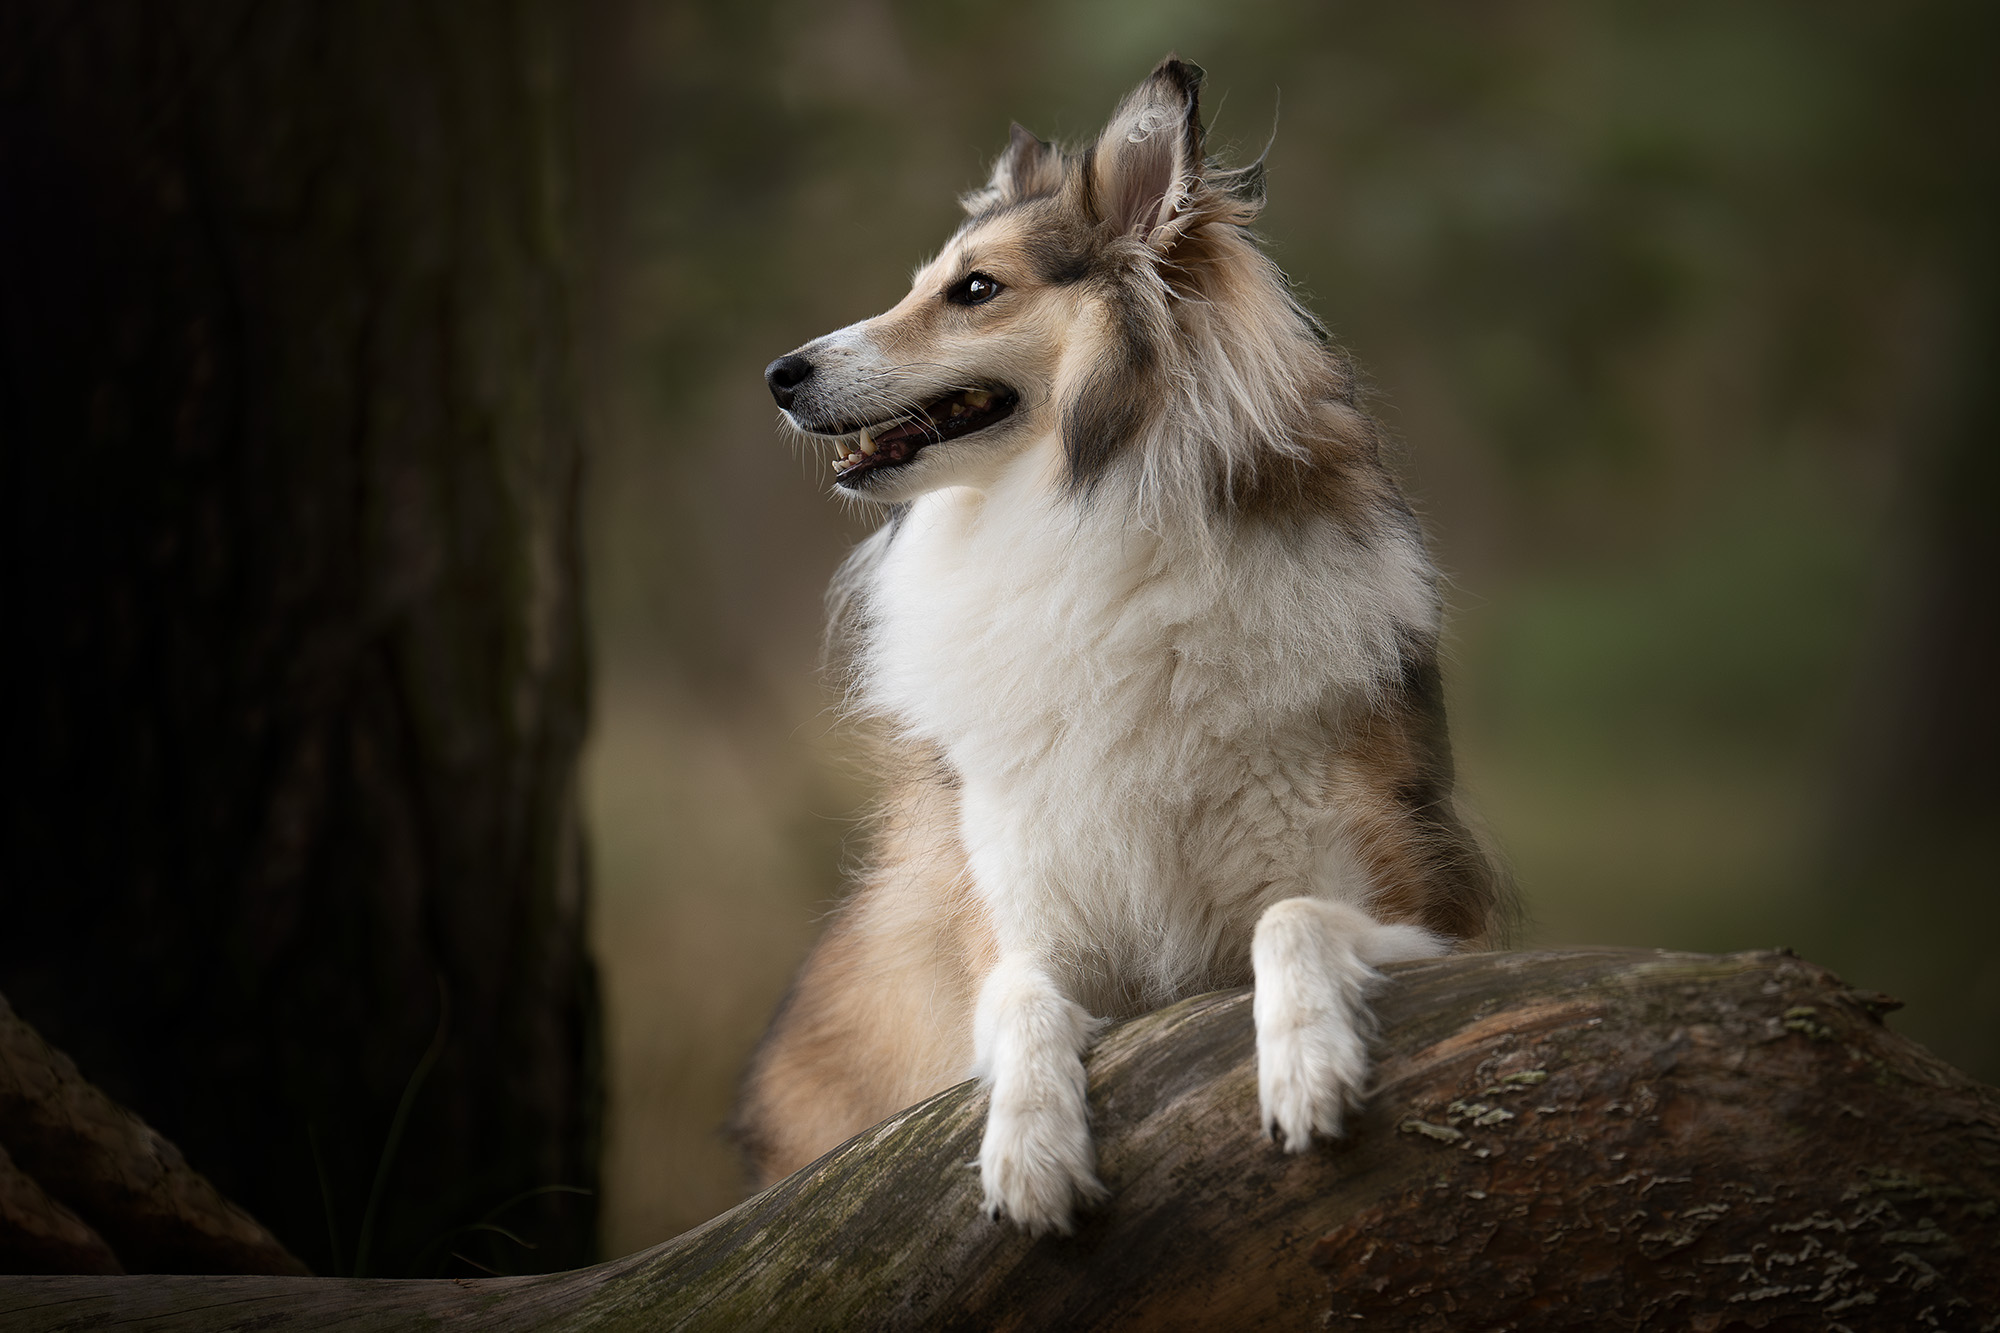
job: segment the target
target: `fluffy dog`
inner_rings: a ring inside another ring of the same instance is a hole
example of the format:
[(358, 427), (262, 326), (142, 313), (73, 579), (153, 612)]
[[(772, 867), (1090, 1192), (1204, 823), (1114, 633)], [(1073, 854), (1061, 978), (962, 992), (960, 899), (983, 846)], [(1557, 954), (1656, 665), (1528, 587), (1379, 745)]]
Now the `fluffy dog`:
[(1383, 460), (1383, 434), (1359, 404), (1354, 372), (1248, 231), (1263, 202), (1261, 164), (1229, 170), (1205, 159), (1197, 67), (1169, 56), (1121, 105), (1094, 145), (1066, 153), (1017, 126), (987, 185), (963, 199), (968, 218), (893, 309), (816, 340), (770, 365), (766, 379), (790, 426), (829, 449), (839, 491), (886, 507), (887, 519), (842, 568), (832, 597), (855, 709), (881, 722), (891, 760), (868, 868), (809, 959), (753, 1060), (735, 1126), (760, 1179), (775, 1180), (900, 1107), (975, 1074), (992, 1094), (979, 1162), (987, 1209), (1035, 1231), (1068, 1231), (1076, 1207), (1098, 1197), (1082, 1056), (1102, 1021), (1253, 979), (1263, 1128), (1295, 1153), (1339, 1130), (1367, 1084), (1368, 994), (1380, 964), (1488, 944), (1505, 912), (1504, 884), (1456, 810), (1437, 659), (1441, 595), (1419, 528)]

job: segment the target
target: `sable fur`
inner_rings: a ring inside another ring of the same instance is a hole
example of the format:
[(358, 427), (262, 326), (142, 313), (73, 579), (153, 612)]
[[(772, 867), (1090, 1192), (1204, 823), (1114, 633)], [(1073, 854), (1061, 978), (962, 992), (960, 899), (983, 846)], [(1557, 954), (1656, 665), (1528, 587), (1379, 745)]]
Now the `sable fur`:
[[(871, 857), (754, 1056), (735, 1124), (760, 1183), (778, 1178), (900, 1107), (976, 1072), (993, 1090), (980, 1166), (989, 1209), (1037, 1230), (1068, 1230), (1074, 1209), (1097, 1198), (1080, 1057), (1099, 1021), (1255, 977), (1264, 1124), (1295, 1151), (1338, 1129), (1366, 1082), (1367, 993), (1381, 962), (1491, 943), (1508, 910), (1504, 883), (1456, 811), (1438, 668), (1439, 583), (1345, 361), (1248, 232), (1262, 201), (1262, 166), (1229, 170), (1203, 159), (1198, 69), (1170, 57), (1123, 103), (1095, 144), (1069, 154), (1017, 126), (988, 183), (963, 199), (969, 218), (896, 307), (773, 363), (773, 384), (792, 426), (839, 449), (893, 434), (919, 408), (991, 402), (1004, 420), (922, 447), (898, 467), (873, 455), (843, 475), (842, 490), (894, 508), (838, 575), (831, 601), (853, 712), (880, 728), (891, 759)], [(966, 304), (971, 278), (990, 279), (999, 295)]]

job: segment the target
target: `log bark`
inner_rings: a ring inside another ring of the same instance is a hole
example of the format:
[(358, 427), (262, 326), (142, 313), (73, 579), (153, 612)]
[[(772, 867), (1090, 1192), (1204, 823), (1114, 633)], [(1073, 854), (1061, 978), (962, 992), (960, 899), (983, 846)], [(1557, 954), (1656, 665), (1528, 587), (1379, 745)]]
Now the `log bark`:
[(41, 1272), (251, 1273), (305, 1275), (309, 1270), (266, 1230), (188, 1165), (178, 1148), (82, 1077), (69, 1057), (51, 1047), (0, 998), (0, 1215), (17, 1222), (14, 1235), (0, 1237), (0, 1266), (10, 1259)]
[(1248, 993), (1207, 994), (1110, 1030), (1089, 1058), (1091, 1103), (1109, 1201), (1069, 1238), (1032, 1239), (983, 1217), (972, 1169), (986, 1099), (968, 1083), (891, 1118), (738, 1208), (652, 1250), (570, 1274), (482, 1281), (392, 1282), (257, 1278), (45, 1278), (0, 1280), (0, 1329), (62, 1330), (144, 1318), (151, 1329), (391, 1329), (434, 1319), (467, 1329), (1184, 1329), (1376, 1326), (1407, 1330), (1980, 1329), (2000, 1304), (2000, 1092), (1973, 1082), (1883, 1026), (1887, 998), (1855, 992), (1821, 968), (1785, 953), (1706, 955), (1597, 951), (1469, 956), (1397, 966), (1379, 998), (1378, 1080), (1369, 1105), (1343, 1141), (1288, 1156), (1260, 1137)]
[(0, 1145), (0, 1273), (118, 1274), (126, 1271), (107, 1243), (89, 1224), (47, 1194), (33, 1177), (21, 1169)]

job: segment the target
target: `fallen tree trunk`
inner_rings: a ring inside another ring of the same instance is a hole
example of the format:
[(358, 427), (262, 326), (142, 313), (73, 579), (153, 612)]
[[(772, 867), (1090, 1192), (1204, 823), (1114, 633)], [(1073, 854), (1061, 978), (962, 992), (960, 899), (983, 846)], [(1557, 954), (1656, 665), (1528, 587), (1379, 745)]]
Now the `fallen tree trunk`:
[(1248, 993), (1208, 994), (1110, 1030), (1090, 1058), (1090, 1089), (1102, 1174), (1114, 1197), (1070, 1238), (1032, 1239), (980, 1215), (973, 1170), (985, 1097), (966, 1084), (897, 1115), (736, 1209), (652, 1250), (570, 1274), (480, 1281), (121, 1277), (0, 1279), (0, 1328), (66, 1329), (145, 1319), (158, 1329), (403, 1328), (432, 1318), (463, 1329), (1004, 1328), (1317, 1328), (1367, 1320), (1398, 1329), (1977, 1329), (2000, 1304), (2000, 1098), (1881, 1025), (1887, 999), (1855, 992), (1820, 968), (1781, 952), (1722, 956), (1596, 951), (1472, 956), (1398, 966), (1380, 998), (1379, 1081), (1346, 1141), (1288, 1157), (1259, 1136)]

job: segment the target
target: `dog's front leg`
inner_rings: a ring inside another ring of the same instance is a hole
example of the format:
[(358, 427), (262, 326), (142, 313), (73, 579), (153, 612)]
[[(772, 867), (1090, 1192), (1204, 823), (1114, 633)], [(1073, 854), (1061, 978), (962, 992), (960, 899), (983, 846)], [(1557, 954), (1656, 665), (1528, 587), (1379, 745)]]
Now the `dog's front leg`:
[(1106, 1192), (1097, 1178), (1089, 1127), (1082, 1053), (1100, 1024), (1062, 992), (1038, 958), (1026, 953), (1004, 953), (981, 988), (975, 1019), (976, 1071), (990, 1087), (991, 1101), (979, 1162), (988, 1216), (1007, 1216), (1033, 1233), (1070, 1232), (1074, 1207), (1102, 1198)]
[(1281, 1137), (1287, 1151), (1304, 1152), (1315, 1131), (1337, 1138), (1346, 1110), (1360, 1107), (1368, 1073), (1368, 1041), (1373, 1026), (1366, 996), (1380, 977), (1376, 965), (1445, 953), (1447, 942), (1416, 926), (1380, 924), (1362, 910), (1346, 903), (1303, 897), (1280, 901), (1264, 911), (1253, 936), (1252, 953), (1261, 1114), (1265, 1135)]

